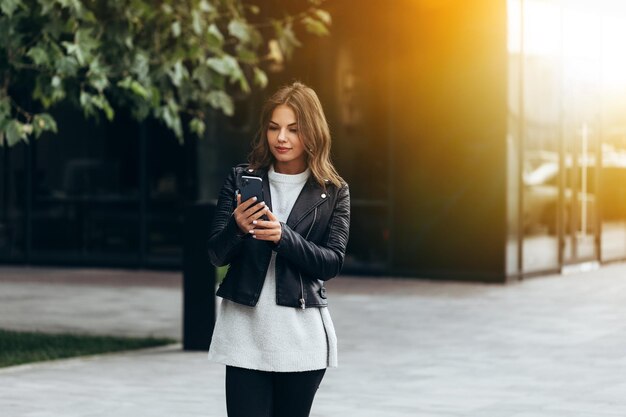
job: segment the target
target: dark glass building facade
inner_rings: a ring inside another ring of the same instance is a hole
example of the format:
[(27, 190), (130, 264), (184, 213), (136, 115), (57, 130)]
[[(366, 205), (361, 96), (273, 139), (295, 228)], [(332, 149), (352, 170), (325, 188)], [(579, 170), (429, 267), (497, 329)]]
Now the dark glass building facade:
[(626, 51), (619, 42), (626, 38), (626, 8), (610, 1), (482, 0), (460, 3), (447, 0), (395, 1), (382, 7), (380, 2), (337, 0), (326, 4), (334, 19), (330, 38), (303, 37), (304, 46), (281, 72), (271, 73), (267, 90), (237, 101), (235, 118), (209, 114), (206, 137), (180, 145), (163, 126), (152, 122), (139, 124), (122, 116), (113, 123), (86, 122), (76, 110), (57, 109), (60, 134), (10, 148), (0, 148), (0, 263), (83, 265), (179, 269), (182, 260), (183, 216), (185, 205), (214, 199), (230, 167), (245, 160), (264, 97), (280, 85), (299, 79), (316, 89), (325, 108), (333, 136), (333, 160), (352, 189), (352, 225), (345, 272), (495, 282), (626, 259)]

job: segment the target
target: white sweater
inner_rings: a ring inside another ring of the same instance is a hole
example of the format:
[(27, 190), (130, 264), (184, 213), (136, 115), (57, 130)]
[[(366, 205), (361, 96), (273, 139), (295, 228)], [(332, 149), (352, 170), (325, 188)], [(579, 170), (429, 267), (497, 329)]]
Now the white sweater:
[[(210, 360), (232, 366), (265, 371), (286, 372), (305, 371), (337, 366), (337, 341), (333, 324), (327, 307), (312, 307), (304, 309), (276, 305), (276, 280), (281, 278), (275, 276), (275, 265), (276, 251), (272, 255), (258, 303), (253, 307), (243, 305), (225, 299), (221, 301), (208, 356)], [(308, 169), (303, 173), (292, 175), (276, 173), (272, 166), (268, 173), (273, 213), (281, 221), (285, 223), (297, 198), (310, 174)]]

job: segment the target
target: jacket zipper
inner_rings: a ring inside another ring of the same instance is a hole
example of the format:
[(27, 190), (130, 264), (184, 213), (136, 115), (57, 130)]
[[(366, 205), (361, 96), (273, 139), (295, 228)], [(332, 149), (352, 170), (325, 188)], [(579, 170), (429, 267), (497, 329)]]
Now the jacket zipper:
[[(299, 275), (301, 287), (301, 292), (300, 305), (303, 310), (306, 308), (306, 302), (304, 296), (304, 290), (302, 277), (300, 272), (299, 271)], [(313, 220), (309, 228), (305, 237), (305, 240), (308, 239), (310, 233), (315, 223), (317, 212), (317, 207), (315, 207)]]

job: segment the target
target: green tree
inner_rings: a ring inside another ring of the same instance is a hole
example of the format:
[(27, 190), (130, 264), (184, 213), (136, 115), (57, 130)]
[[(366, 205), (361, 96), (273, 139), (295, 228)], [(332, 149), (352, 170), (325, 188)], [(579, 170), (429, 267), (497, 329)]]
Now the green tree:
[(205, 131), (204, 112), (210, 108), (218, 109), (227, 115), (233, 115), (233, 94), (248, 94), (254, 86), (262, 88), (267, 84), (266, 65), (281, 63), (284, 57), (289, 58), (296, 47), (301, 45), (294, 31), (298, 26), (317, 35), (326, 35), (331, 21), (329, 13), (321, 8), (323, 0), (302, 0), (302, 10), (279, 18), (265, 16), (260, 8), (243, 0), (0, 0), (0, 145), (13, 145), (47, 131), (57, 132), (56, 122), (48, 110), (63, 100), (79, 106), (87, 116), (115, 118), (115, 109), (128, 109), (138, 121), (150, 116), (160, 120), (183, 141), (183, 123), (188, 123), (188, 130), (200, 136)]

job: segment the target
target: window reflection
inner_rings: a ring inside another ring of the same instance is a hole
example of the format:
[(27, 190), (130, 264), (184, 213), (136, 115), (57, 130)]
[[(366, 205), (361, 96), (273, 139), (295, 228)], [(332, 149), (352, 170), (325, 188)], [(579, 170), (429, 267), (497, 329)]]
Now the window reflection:
[(147, 254), (151, 263), (158, 264), (178, 261), (182, 258), (183, 236), (183, 215), (185, 202), (192, 200), (184, 186), (190, 187), (189, 181), (185, 180), (190, 170), (190, 148), (193, 144), (193, 140), (189, 140), (183, 145), (179, 144), (175, 137), (157, 122), (147, 123), (145, 135), (147, 136), (147, 172), (149, 192), (147, 204), (147, 219), (146, 228)]
[(616, 129), (608, 134), (602, 146), (602, 158), (603, 164), (602, 168), (599, 194), (601, 199), (602, 227), (602, 260), (612, 260), (626, 257), (626, 125), (620, 129)]
[(35, 259), (105, 259), (108, 255), (123, 258), (136, 258), (139, 245), (139, 213), (137, 163), (138, 145), (136, 124), (120, 117), (113, 123), (101, 123), (94, 127), (94, 121), (80, 121), (75, 110), (65, 109), (59, 113), (61, 131), (57, 137), (43, 138), (35, 143), (35, 173), (33, 190), (32, 225), (32, 251)]
[(0, 259), (12, 260), (19, 259), (24, 255), (26, 243), (25, 226), (25, 192), (26, 188), (24, 163), (27, 146), (23, 144), (19, 144), (11, 148), (0, 146)]
[(561, 135), (561, 70), (558, 58), (558, 48), (560, 44), (560, 10), (556, 2), (532, 1), (527, 0), (522, 3), (520, 18), (523, 22), (520, 49), (522, 53), (521, 62), (521, 115), (522, 164), (521, 168), (522, 216), (521, 225), (523, 237), (522, 248), (522, 271), (527, 272), (555, 269), (559, 264), (558, 214), (559, 198), (559, 142)]

